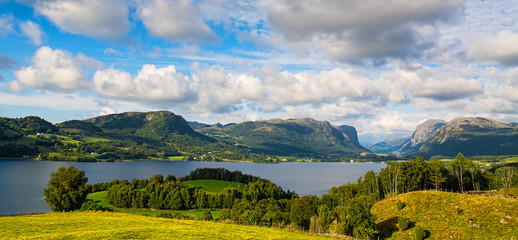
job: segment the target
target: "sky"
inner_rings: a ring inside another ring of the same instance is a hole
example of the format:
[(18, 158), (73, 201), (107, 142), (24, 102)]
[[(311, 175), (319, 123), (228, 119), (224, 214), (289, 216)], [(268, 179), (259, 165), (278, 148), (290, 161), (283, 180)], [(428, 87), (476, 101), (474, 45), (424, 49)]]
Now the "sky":
[(518, 122), (518, 2), (502, 0), (479, 1), (473, 0), (368, 0), (119, 0), (28, 0), (10, 1), (0, 0), (0, 117), (39, 116), (54, 123), (120, 112), (168, 110), (191, 121), (207, 123), (235, 123), (276, 118), (312, 118), (356, 127), (362, 144), (411, 135), (417, 125), (428, 119), (450, 120), (456, 117), (488, 117), (507, 122)]

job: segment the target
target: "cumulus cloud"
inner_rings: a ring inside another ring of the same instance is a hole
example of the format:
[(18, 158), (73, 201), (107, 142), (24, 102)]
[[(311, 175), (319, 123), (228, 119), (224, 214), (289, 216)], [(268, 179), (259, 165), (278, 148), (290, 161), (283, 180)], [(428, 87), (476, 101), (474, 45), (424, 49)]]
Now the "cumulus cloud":
[(317, 4), (309, 0), (300, 1), (268, 1), (270, 5), (269, 19), (275, 30), (283, 35), (288, 42), (299, 42), (308, 41), (318, 44), (331, 57), (338, 60), (347, 62), (364, 63), (368, 60), (375, 64), (383, 64), (386, 58), (399, 58), (404, 59), (421, 55), (423, 51), (433, 46), (434, 39), (426, 39), (418, 29), (423, 26), (432, 25), (439, 21), (447, 21), (452, 18), (452, 15), (462, 7), (464, 1), (458, 0), (436, 1), (420, 1), (411, 3), (404, 1), (387, 1), (383, 0), (369, 1), (321, 1)]
[(193, 67), (196, 72), (193, 76), (194, 81), (192, 87), (198, 92), (199, 100), (196, 105), (199, 106), (203, 106), (214, 112), (227, 112), (231, 110), (238, 110), (233, 108), (238, 108), (238, 105), (242, 104), (246, 104), (246, 101), (253, 102), (259, 101), (265, 98), (266, 96), (265, 88), (263, 83), (259, 78), (244, 74), (233, 74), (227, 73), (223, 67), (216, 65), (208, 69), (204, 70), (200, 70), (195, 66)]
[(179, 0), (175, 1), (163, 0), (154, 0), (150, 1), (138, 1), (137, 16), (141, 19), (148, 30), (154, 35), (167, 39), (172, 42), (185, 42), (199, 43), (209, 41), (213, 41), (217, 38), (209, 26), (204, 21), (200, 13), (191, 0)]
[(345, 69), (337, 68), (332, 70), (319, 72), (305, 71), (296, 74), (285, 71), (279, 72), (267, 66), (261, 70), (269, 97), (263, 102), (263, 110), (268, 111), (273, 111), (277, 110), (284, 105), (292, 105), (320, 103), (332, 103), (344, 98), (348, 100), (372, 99), (382, 95), (379, 87), (361, 71), (352, 69)]
[(380, 77), (380, 83), (385, 86), (390, 86), (390, 91), (397, 92), (405, 92), (411, 95), (412, 99), (419, 98), (429, 98), (435, 100), (444, 101), (470, 97), (482, 94), (484, 90), (481, 82), (475, 79), (470, 79), (459, 70), (451, 71), (443, 67), (438, 67), (434, 68), (425, 66), (418, 64), (405, 64), (400, 66), (392, 72), (383, 73)]
[(504, 65), (518, 65), (518, 33), (513, 32), (509, 30), (503, 30), (498, 33), (495, 37), (488, 37), (483, 39), (474, 46), (468, 53), (469, 58), (481, 61), (495, 61), (500, 63)]
[(128, 7), (126, 2), (122, 0), (53, 0), (45, 1), (41, 0), (34, 3), (34, 8), (40, 13), (45, 16), (64, 31), (76, 34), (80, 34), (95, 38), (108, 39), (116, 39), (125, 35), (130, 30), (130, 24), (128, 19), (129, 13)]
[(27, 21), (22, 23), (21, 22), (20, 28), (24, 35), (25, 35), (30, 38), (32, 42), (36, 45), (41, 45), (43, 41), (43, 39), (45, 35), (40, 26), (37, 24), (31, 21)]
[(100, 66), (103, 65), (96, 60), (87, 57), (81, 54), (75, 56), (68, 52), (60, 49), (54, 50), (48, 47), (40, 47), (32, 58), (32, 64), (27, 67), (23, 67), (14, 73), (16, 79), (10, 83), (8, 89), (12, 91), (21, 91), (27, 88), (37, 88), (60, 92), (70, 92), (90, 88), (85, 73), (85, 68)]
[(151, 104), (161, 104), (168, 103), (170, 104), (191, 101), (196, 97), (189, 87), (190, 79), (186, 76), (177, 72), (175, 66), (171, 65), (164, 68), (157, 68), (153, 65), (145, 64), (134, 79), (128, 72), (111, 68), (97, 71), (94, 75), (93, 79), (94, 89), (100, 96)]
[(0, 34), (6, 34), (14, 31), (14, 24), (13, 22), (14, 18), (12, 14), (3, 14), (1, 15), (0, 16)]

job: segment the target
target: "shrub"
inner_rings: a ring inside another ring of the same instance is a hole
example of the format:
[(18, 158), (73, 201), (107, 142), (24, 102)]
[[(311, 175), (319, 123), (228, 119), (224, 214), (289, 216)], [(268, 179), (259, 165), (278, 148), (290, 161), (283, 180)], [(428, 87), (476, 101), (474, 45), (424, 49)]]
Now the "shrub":
[(404, 217), (399, 217), (398, 220), (398, 226), (400, 231), (403, 231), (409, 228), (410, 224), (410, 220), (408, 218)]
[(425, 239), (427, 234), (425, 230), (420, 226), (416, 226), (414, 230), (414, 239), (417, 240), (421, 240)]
[(113, 212), (113, 209), (106, 207), (104, 207), (97, 202), (92, 200), (86, 200), (82, 205), (80, 209), (82, 211), (106, 211)]
[(400, 200), (398, 200), (397, 204), (397, 208), (398, 210), (402, 210), (404, 208), (405, 204)]

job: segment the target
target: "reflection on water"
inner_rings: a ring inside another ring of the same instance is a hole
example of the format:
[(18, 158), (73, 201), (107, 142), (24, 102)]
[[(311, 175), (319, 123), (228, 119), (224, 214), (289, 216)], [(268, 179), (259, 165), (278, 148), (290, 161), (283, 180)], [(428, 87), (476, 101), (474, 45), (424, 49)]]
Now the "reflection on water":
[(75, 165), (79, 170), (84, 170), (89, 180), (88, 183), (106, 182), (116, 179), (148, 178), (157, 174), (166, 175), (171, 174), (179, 177), (187, 175), (196, 168), (225, 168), (231, 171), (239, 170), (246, 174), (250, 174), (271, 180), (286, 190), (291, 190), (301, 195), (311, 194), (320, 196), (326, 193), (331, 187), (353, 182), (370, 170), (379, 171), (386, 164), (374, 163), (320, 163), (316, 162), (304, 163), (257, 164), (253, 163), (218, 162), (185, 162), (151, 161), (113, 162), (79, 163), (25, 160), (0, 160), (0, 215), (7, 215), (51, 211), (44, 200), (43, 191), (50, 177), (50, 173), (55, 171), (61, 166)]

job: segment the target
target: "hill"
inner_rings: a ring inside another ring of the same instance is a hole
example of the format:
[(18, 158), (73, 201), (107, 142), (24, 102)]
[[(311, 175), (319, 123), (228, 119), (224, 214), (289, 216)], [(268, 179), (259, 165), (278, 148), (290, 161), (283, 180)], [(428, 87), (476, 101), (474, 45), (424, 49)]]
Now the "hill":
[(278, 119), (274, 119), (263, 121), (250, 121), (237, 124), (232, 124), (223, 126), (218, 124), (204, 127), (199, 124), (195, 124), (200, 132), (230, 142), (245, 146), (252, 152), (284, 156), (314, 157), (333, 156), (355, 156), (368, 151), (360, 145), (354, 127), (344, 125), (339, 127), (331, 124), (327, 121), (319, 121), (309, 118), (302, 119), (290, 119), (286, 120)]
[[(370, 211), (377, 217), (376, 226), (383, 236), (392, 239), (412, 239), (413, 226), (420, 226), (428, 231), (428, 239), (510, 239), (514, 236), (518, 236), (518, 211), (518, 200), (492, 197), (474, 196), (462, 194), (432, 191), (422, 191), (403, 194), (377, 202)], [(411, 220), (410, 230), (401, 231), (397, 230), (398, 217), (405, 217)], [(398, 211), (397, 204), (398, 199), (404, 203), (404, 207)]]
[(51, 213), (43, 214), (0, 217), (0, 237), (8, 239), (25, 239), (29, 238), (38, 239), (113, 239), (246, 239), (329, 239), (329, 238), (288, 231), (274, 228), (237, 225), (205, 221), (183, 220), (159, 218), (133, 215), (121, 213), (93, 212), (70, 212), (66, 213)]
[(407, 138), (383, 141), (370, 146), (369, 149), (377, 153), (393, 153), (399, 156), (413, 157), (422, 156), (427, 158), (435, 155), (439, 155), (453, 157), (460, 152), (467, 156), (488, 155), (518, 154), (518, 128), (516, 124), (499, 122), (493, 119), (477, 117), (464, 117), (460, 118), (456, 118), (448, 122), (434, 119), (428, 120), (417, 126), (415, 131), (412, 136)]
[(146, 138), (158, 140), (167, 140), (173, 135), (182, 135), (202, 139), (209, 141), (215, 141), (201, 134), (200, 134), (192, 129), (183, 117), (167, 111), (160, 111), (156, 112), (129, 112), (118, 114), (113, 114), (95, 117), (84, 121), (90, 123), (100, 128), (105, 132), (120, 135), (133, 135)]

